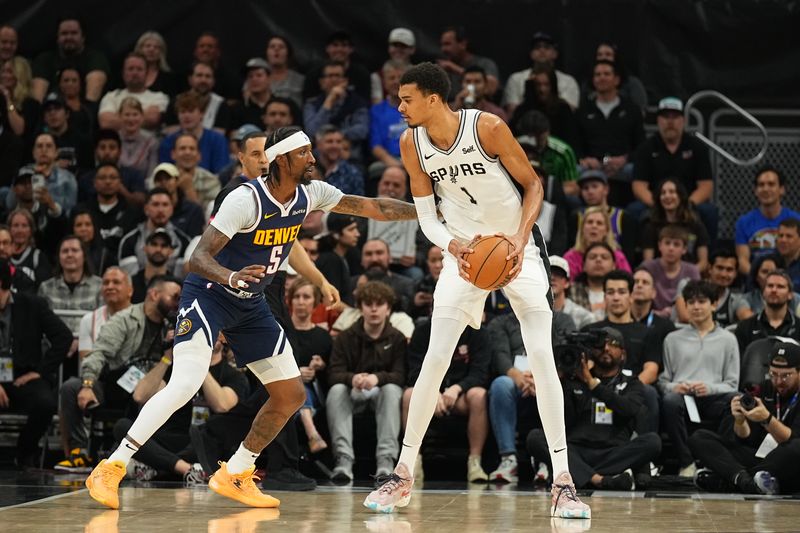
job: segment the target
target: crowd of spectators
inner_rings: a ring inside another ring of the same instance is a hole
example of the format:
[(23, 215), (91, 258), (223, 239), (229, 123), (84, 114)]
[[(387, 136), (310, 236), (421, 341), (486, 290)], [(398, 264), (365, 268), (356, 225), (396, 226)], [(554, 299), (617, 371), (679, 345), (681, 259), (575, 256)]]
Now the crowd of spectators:
[[(20, 36), (11, 26), (0, 26), (0, 264), (0, 408), (29, 414), (15, 453), (20, 467), (34, 463), (40, 439), (57, 411), (65, 458), (55, 469), (82, 472), (94, 463), (88, 419), (96, 409), (119, 410), (114, 434), (123, 435), (137, 409), (170, 378), (172, 334), (185, 266), (222, 188), (259, 173), (244, 166), (263, 152), (256, 143), (281, 126), (301, 125), (314, 141), (315, 176), (351, 194), (408, 199), (407, 175), (400, 161), (399, 138), (407, 126), (397, 110), (399, 79), (416, 59), (417, 34), (403, 27), (389, 32), (385, 62), (370, 69), (359, 61), (353, 38), (340, 30), (327, 37), (323, 60), (304, 69), (295, 63), (290, 38), (274, 35), (242, 66), (227, 61), (218, 36), (205, 30), (196, 39), (191, 65), (170, 66), (165, 38), (153, 30), (142, 34), (115, 73), (104, 53), (87, 43), (80, 20), (66, 17), (57, 24), (54, 47), (31, 59), (16, 54)], [(718, 235), (719, 206), (713, 202), (715, 180), (707, 147), (686, 130), (682, 102), (673, 96), (650, 102), (642, 82), (627, 70), (615, 43), (599, 42), (586, 77), (558, 70), (559, 42), (543, 31), (532, 35), (529, 67), (504, 77), (493, 60), (474, 50), (464, 27), (443, 28), (438, 63), (451, 78), (451, 108), (487, 111), (507, 121), (542, 180), (545, 197), (539, 223), (549, 247), (557, 365), (564, 389), (569, 458), (577, 486), (625, 490), (648, 485), (658, 466), (692, 478), (700, 488), (772, 494), (795, 487), (800, 456), (795, 419), (800, 383), (800, 293), (800, 215), (782, 203), (790, 176), (767, 166), (752, 173), (756, 208), (738, 217), (732, 242)], [(411, 393), (427, 347), (442, 250), (428, 243), (415, 222), (376, 222), (310, 212), (297, 239), (328, 281), (340, 291), (343, 303), (330, 309), (312, 283), (289, 268), (286, 287), (292, 337), (308, 399), (296, 419), (310, 455), (331, 451), (333, 480), (353, 480), (360, 412), (374, 412), (376, 474), (389, 474), (396, 460)], [(463, 419), (462, 429), (468, 481), (517, 482), (525, 453), (535, 461), (534, 481), (549, 480), (549, 454), (536, 413), (536, 378), (526, 364), (518, 323), (501, 291), (488, 295), (483, 329), (464, 331), (439, 394), (434, 425), (447, 418)], [(259, 385), (233, 367), (224, 337), (219, 338), (203, 389), (139, 451), (130, 472), (139, 480), (170, 473), (198, 483), (230, 438), (266, 398)], [(655, 109), (656, 131), (645, 136), (645, 111)], [(498, 454), (485, 452), (493, 438)], [(414, 477), (425, 476), (420, 460)]]

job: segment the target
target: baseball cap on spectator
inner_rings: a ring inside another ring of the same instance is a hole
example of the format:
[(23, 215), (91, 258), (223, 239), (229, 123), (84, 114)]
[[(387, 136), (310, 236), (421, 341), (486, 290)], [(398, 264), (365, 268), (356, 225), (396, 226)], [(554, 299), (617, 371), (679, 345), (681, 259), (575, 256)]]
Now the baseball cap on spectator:
[(538, 31), (533, 36), (531, 42), (531, 48), (535, 47), (539, 43), (545, 43), (554, 47), (558, 46), (555, 40), (549, 33)]
[(62, 97), (58, 93), (52, 92), (47, 95), (42, 104), (42, 109), (45, 110), (49, 108), (54, 107), (66, 108), (66, 105)]
[(12, 185), (15, 185), (20, 182), (27, 180), (31, 180), (32, 176), (36, 174), (35, 170), (31, 167), (21, 167), (12, 181)]
[(262, 130), (256, 126), (252, 124), (244, 124), (237, 129), (233, 134), (232, 139), (237, 142), (242, 141), (247, 134), (258, 132), (262, 132)]
[(324, 231), (317, 237), (321, 237), (333, 233), (339, 233), (344, 229), (352, 224), (358, 222), (354, 216), (347, 214), (333, 213), (329, 213), (324, 222), (325, 231)]
[(406, 28), (399, 27), (391, 30), (389, 34), (388, 41), (389, 44), (398, 43), (410, 47), (415, 47), (415, 38), (414, 33), (410, 30)]
[(603, 171), (596, 169), (587, 169), (582, 171), (577, 181), (580, 186), (584, 183), (595, 180), (608, 184), (608, 179), (606, 175)]
[(665, 112), (672, 112), (683, 113), (683, 105), (682, 101), (678, 98), (674, 97), (665, 97), (660, 100), (658, 104), (658, 114)]
[(554, 255), (547, 258), (549, 262), (551, 271), (554, 269), (558, 269), (562, 271), (565, 277), (569, 279), (570, 273), (569, 265), (567, 261), (563, 257)]
[(770, 366), (785, 368), (800, 368), (800, 348), (797, 344), (786, 342), (781, 342), (774, 346), (770, 355)]
[(163, 228), (157, 228), (147, 236), (146, 241), (145, 239), (146, 244), (151, 244), (157, 240), (163, 240), (161, 241), (169, 246), (174, 248), (172, 238), (168, 232)]
[(600, 330), (606, 333), (607, 338), (606, 339), (607, 341), (622, 347), (625, 345), (624, 338), (622, 334), (618, 329), (608, 326), (600, 328)]
[(169, 176), (177, 178), (180, 173), (178, 168), (172, 163), (161, 163), (155, 167), (150, 177), (154, 180), (160, 172), (167, 173)]
[(245, 73), (253, 69), (261, 69), (265, 70), (268, 74), (272, 72), (269, 65), (265, 59), (258, 57), (253, 57), (246, 62), (244, 69)]

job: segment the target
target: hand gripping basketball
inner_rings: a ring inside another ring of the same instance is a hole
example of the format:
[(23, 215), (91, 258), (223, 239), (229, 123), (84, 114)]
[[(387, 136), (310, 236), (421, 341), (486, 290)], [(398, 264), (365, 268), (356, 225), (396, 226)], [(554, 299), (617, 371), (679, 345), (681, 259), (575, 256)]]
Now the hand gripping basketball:
[(464, 254), (463, 258), (467, 264), (464, 269), (468, 275), (468, 280), (477, 287), (486, 290), (493, 290), (501, 288), (507, 284), (514, 278), (517, 271), (516, 267), (519, 260), (519, 255), (515, 253), (515, 246), (512, 240), (500, 234), (483, 237), (478, 235), (467, 247), (471, 250)]

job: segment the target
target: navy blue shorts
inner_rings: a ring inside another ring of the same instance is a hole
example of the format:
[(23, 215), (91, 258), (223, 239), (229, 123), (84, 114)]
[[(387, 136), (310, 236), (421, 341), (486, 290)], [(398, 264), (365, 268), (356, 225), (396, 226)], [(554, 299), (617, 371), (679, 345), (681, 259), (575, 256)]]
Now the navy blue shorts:
[(274, 317), (262, 292), (255, 297), (244, 299), (233, 295), (220, 285), (190, 274), (183, 284), (174, 341), (175, 345), (192, 338), (196, 332), (202, 331), (209, 345), (213, 347), (219, 332), (223, 332), (234, 354), (237, 366), (241, 368), (250, 363), (283, 353), (286, 348), (287, 341), (285, 333)]

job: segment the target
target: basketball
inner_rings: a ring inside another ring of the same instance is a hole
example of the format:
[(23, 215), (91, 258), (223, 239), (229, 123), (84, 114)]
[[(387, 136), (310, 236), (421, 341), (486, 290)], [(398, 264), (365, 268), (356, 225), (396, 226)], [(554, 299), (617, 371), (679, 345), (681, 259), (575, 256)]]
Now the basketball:
[(470, 243), (469, 247), (473, 249), (473, 253), (465, 254), (464, 259), (470, 264), (470, 268), (466, 270), (469, 275), (471, 283), (477, 287), (486, 290), (493, 290), (505, 286), (510, 280), (509, 272), (516, 265), (518, 258), (508, 261), (506, 259), (513, 249), (512, 243), (507, 238), (492, 235), (483, 237)]

